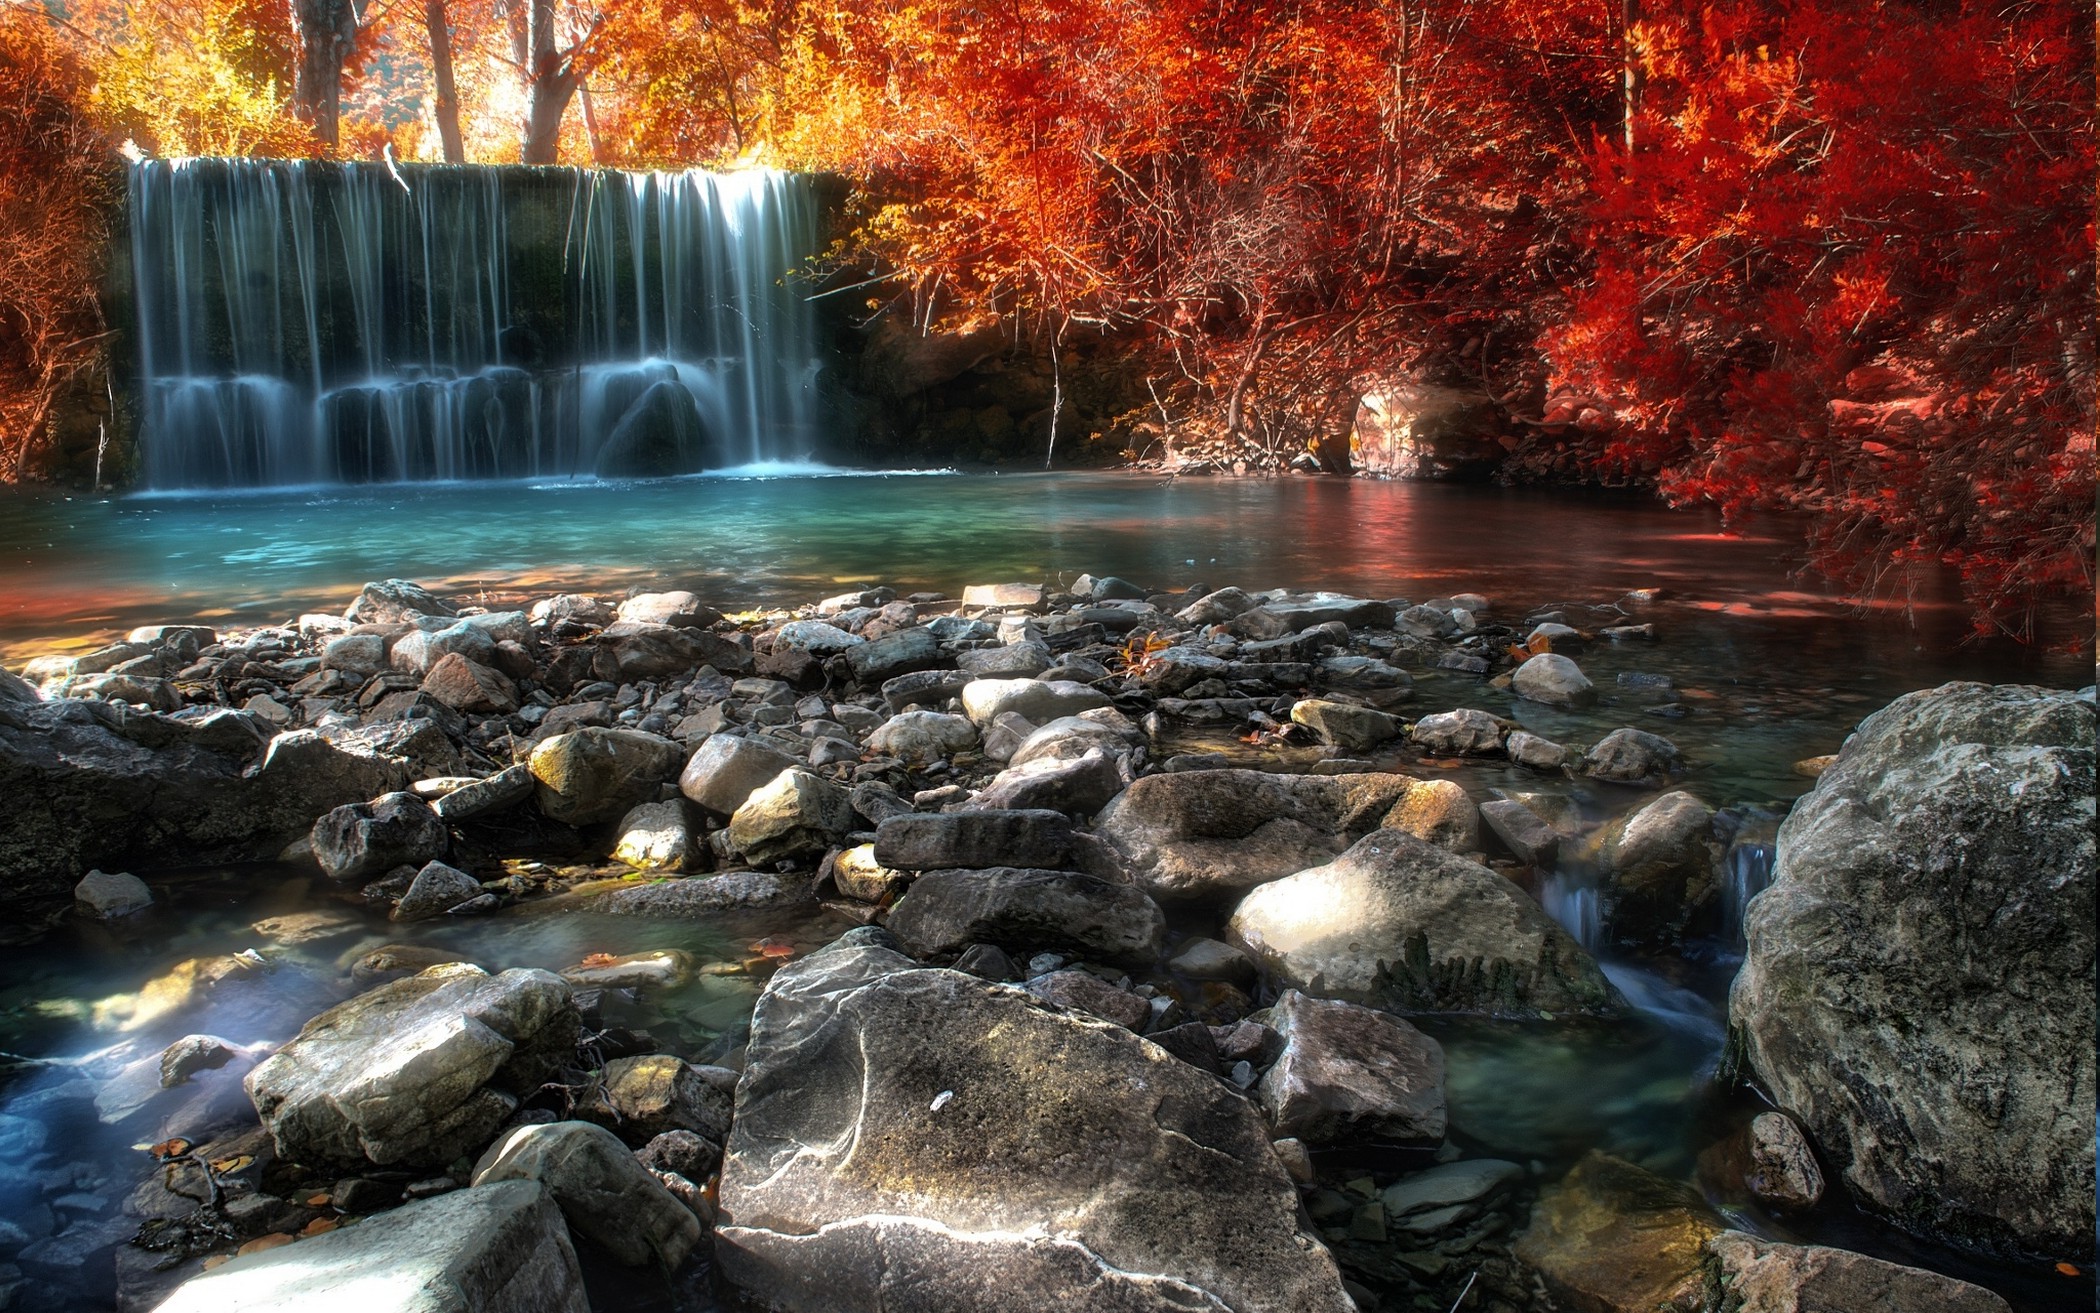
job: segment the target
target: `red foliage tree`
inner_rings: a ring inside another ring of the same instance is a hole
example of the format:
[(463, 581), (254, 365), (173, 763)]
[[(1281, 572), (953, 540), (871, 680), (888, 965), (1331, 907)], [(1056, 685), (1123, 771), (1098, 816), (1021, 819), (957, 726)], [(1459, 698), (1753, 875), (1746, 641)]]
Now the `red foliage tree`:
[(1987, 621), (2019, 631), (2034, 596), (2068, 587), (2092, 590), (2094, 482), (2093, 31), (2065, 6), (1903, 0), (1843, 7), (1768, 0), (1650, 20), (1633, 33), (1645, 89), (1631, 153), (1602, 142), (1592, 153), (1594, 270), (1548, 345), (1557, 393), (1546, 419), (1599, 435), (1584, 453), (1602, 470), (1654, 478), (1671, 498), (1715, 502), (1732, 515), (1761, 506), (1816, 511), (1816, 563), (1862, 588), (1911, 561), (1951, 563)]

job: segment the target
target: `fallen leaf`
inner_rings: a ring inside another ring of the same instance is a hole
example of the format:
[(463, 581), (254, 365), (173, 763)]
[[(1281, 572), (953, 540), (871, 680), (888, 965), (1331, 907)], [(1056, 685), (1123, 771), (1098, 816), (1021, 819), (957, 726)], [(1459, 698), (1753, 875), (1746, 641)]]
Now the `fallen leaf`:
[(252, 1155), (236, 1155), (210, 1161), (210, 1167), (213, 1172), (220, 1174), (238, 1173), (254, 1163)]
[(2081, 1269), (2076, 1265), (2067, 1261), (2059, 1261), (2054, 1267), (2059, 1274), (2074, 1277), (2081, 1275)]
[(236, 1251), (236, 1256), (244, 1256), (249, 1254), (263, 1252), (293, 1243), (295, 1237), (287, 1233), (270, 1233), (247, 1242)]
[(192, 1147), (191, 1142), (178, 1136), (149, 1146), (148, 1151), (163, 1161), (187, 1154)]
[(594, 952), (584, 957), (579, 965), (583, 968), (597, 968), (615, 965), (618, 960), (615, 955), (604, 952)]
[(317, 1193), (308, 1197), (306, 1201), (307, 1205), (313, 1207), (324, 1207), (330, 1203), (331, 1197), (328, 1193)]
[(231, 1261), (232, 1255), (222, 1254), (214, 1254), (205, 1258), (201, 1266), (203, 1271), (210, 1271)]
[(335, 1219), (327, 1217), (314, 1218), (299, 1232), (303, 1236), (313, 1236), (323, 1234), (337, 1229), (338, 1223)]

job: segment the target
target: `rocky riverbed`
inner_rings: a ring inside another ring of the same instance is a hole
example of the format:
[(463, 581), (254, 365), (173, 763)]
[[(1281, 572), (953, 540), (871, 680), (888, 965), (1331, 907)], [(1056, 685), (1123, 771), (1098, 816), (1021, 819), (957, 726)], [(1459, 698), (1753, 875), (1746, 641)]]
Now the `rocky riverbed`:
[[(948, 597), (863, 588), (804, 607), (725, 614), (689, 593), (565, 594), (492, 609), (396, 580), (368, 583), (344, 611), (233, 634), (174, 624), (0, 675), (1, 856), (20, 954), (82, 932), (157, 964), (134, 988), (94, 1000), (39, 997), (33, 974), (0, 1000), (18, 1048), (0, 1119), (0, 1309), (268, 1309), (339, 1299), (376, 1309), (1272, 1309), (1705, 1310), (2070, 1308), (2092, 1297), (2094, 692), (1956, 683), (1902, 697), (1800, 768), (1805, 799), (1740, 798), (1663, 731), (1693, 702), (1635, 657), (1671, 643), (1649, 594), (1518, 612), (1479, 595), (1380, 599), (1080, 579), (1067, 590), (997, 583)], [(1615, 1136), (1558, 1132), (1588, 1098), (1620, 1105)], [(1725, 1017), (1702, 1004), (1735, 973)]]

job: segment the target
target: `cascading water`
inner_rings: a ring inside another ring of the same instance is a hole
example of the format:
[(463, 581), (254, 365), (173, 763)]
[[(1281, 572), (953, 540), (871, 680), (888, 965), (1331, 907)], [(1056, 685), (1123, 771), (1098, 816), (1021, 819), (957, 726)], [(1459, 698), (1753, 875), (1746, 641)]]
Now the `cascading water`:
[(1601, 895), (1598, 887), (1559, 870), (1546, 875), (1539, 885), (1538, 900), (1544, 910), (1586, 950), (1595, 953), (1603, 947), (1605, 927)]
[(824, 359), (810, 302), (786, 275), (819, 246), (819, 207), (811, 181), (776, 172), (659, 173), (238, 160), (178, 160), (135, 163), (129, 187), (146, 486), (165, 489), (574, 475), (641, 477), (811, 456), (817, 433), (816, 387)]
[(1739, 946), (1744, 943), (1744, 922), (1749, 902), (1772, 884), (1776, 844), (1765, 841), (1738, 839), (1728, 850), (1723, 861), (1723, 931), (1726, 942)]

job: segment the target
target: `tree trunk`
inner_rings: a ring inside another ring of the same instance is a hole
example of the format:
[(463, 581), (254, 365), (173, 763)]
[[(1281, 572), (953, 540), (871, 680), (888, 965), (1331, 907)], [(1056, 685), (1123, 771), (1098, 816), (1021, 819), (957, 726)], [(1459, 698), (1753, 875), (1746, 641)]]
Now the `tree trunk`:
[(426, 0), (425, 17), (431, 53), (435, 93), (433, 111), (441, 141), (444, 161), (448, 163), (464, 163), (464, 153), (459, 114), (459, 103), (454, 77), (450, 32), (445, 0)]
[(291, 0), (291, 20), (298, 47), (291, 104), (294, 117), (311, 125), (316, 136), (332, 153), (339, 144), (342, 68), (355, 44), (359, 21), (352, 0)]
[(1621, 0), (1621, 100), (1624, 149), (1630, 154), (1635, 147), (1635, 121), (1639, 106), (1644, 78), (1635, 54), (1632, 29), (1640, 20), (1639, 0)]
[(528, 107), (520, 161), (528, 165), (557, 164), (560, 124), (581, 80), (572, 59), (573, 50), (563, 50), (558, 43), (555, 19), (555, 0), (531, 0), (526, 9), (527, 20), (525, 73)]

